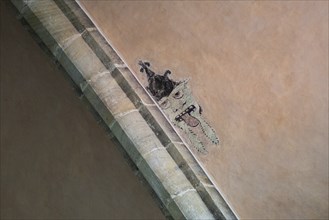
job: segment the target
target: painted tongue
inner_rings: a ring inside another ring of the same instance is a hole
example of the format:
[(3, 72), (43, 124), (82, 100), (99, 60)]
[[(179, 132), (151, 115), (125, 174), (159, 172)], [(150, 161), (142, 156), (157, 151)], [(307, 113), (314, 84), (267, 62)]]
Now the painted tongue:
[(195, 127), (200, 124), (199, 120), (189, 114), (185, 114), (180, 117), (185, 121), (185, 124), (186, 122), (189, 126), (194, 127)]

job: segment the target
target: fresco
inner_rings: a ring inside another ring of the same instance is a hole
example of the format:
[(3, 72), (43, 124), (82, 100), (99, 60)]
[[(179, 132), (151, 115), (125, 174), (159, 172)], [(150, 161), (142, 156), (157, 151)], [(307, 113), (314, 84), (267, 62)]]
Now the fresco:
[(141, 61), (138, 63), (141, 67), (140, 72), (145, 73), (148, 79), (148, 85), (146, 88), (148, 91), (155, 99), (173, 124), (183, 132), (183, 134), (187, 139), (188, 144), (196, 149), (199, 153), (208, 154), (207, 145), (213, 144), (217, 145), (219, 144), (219, 140), (214, 129), (207, 122), (202, 115), (202, 108), (197, 102), (193, 95), (187, 79), (182, 81), (177, 82), (169, 78), (170, 70), (166, 70), (163, 75), (157, 74), (150, 69), (150, 63)]
[(147, 77), (139, 72), (138, 60), (144, 59), (151, 61), (153, 71), (157, 73), (169, 68), (172, 72), (171, 77), (178, 80), (189, 78), (188, 84), (192, 89), (193, 95), (203, 110), (202, 114), (219, 135), (220, 146), (215, 145), (207, 146), (208, 154), (195, 153), (197, 158), (241, 219), (328, 219), (328, 81), (328, 1), (137, 1), (94, 1), (80, 0), (82, 4), (108, 40), (143, 84), (148, 85)]

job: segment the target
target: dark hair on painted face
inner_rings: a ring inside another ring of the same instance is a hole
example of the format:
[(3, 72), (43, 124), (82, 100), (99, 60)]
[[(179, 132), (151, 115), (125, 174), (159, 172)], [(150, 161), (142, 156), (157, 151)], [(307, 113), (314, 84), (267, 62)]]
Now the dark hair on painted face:
[(148, 82), (149, 84), (146, 88), (157, 101), (164, 97), (168, 97), (173, 90), (179, 83), (172, 80), (167, 76), (171, 74), (171, 70), (166, 70), (164, 74), (162, 75), (154, 73), (150, 68), (150, 63), (148, 62), (139, 61), (139, 63), (138, 63), (141, 67), (140, 72), (144, 73), (145, 72), (148, 78)]

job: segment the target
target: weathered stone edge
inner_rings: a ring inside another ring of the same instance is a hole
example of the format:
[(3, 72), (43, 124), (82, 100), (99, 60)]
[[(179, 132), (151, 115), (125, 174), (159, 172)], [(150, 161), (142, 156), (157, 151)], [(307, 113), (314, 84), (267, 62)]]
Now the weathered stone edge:
[[(206, 173), (205, 173), (191, 153), (182, 142), (180, 138), (167, 120), (157, 107), (153, 109), (153, 106), (146, 105), (146, 111), (144, 106), (140, 106), (139, 103), (144, 103), (143, 100), (149, 103), (149, 96), (133, 76), (133, 74), (129, 71), (123, 71), (122, 76), (127, 80), (122, 84), (126, 85), (125, 91), (138, 91), (136, 92), (130, 93), (129, 98), (135, 102), (136, 107), (140, 108), (141, 115), (146, 115), (145, 118), (155, 132), (157, 132), (160, 140), (166, 147), (168, 143), (173, 147), (167, 148), (169, 153), (180, 167), (181, 167), (184, 173), (192, 184), (197, 190), (208, 207), (214, 214), (216, 218), (227, 219), (237, 219), (237, 218), (229, 206), (210, 180)], [(58, 3), (66, 6), (69, 16), (72, 16), (72, 20), (77, 21), (76, 27), (80, 29), (82, 25), (86, 27), (91, 24), (93, 25), (89, 18), (75, 1), (57, 0)], [(100, 47), (109, 54), (115, 53), (117, 55), (113, 49), (98, 30), (93, 36), (99, 47)], [(59, 3), (61, 2), (66, 4)]]
[[(159, 111), (152, 101), (134, 78), (121, 60), (103, 38), (92, 23), (75, 2), (56, 1), (56, 4), (75, 27), (107, 69), (112, 70), (111, 73), (127, 96), (134, 104), (139, 113), (147, 120), (149, 126), (157, 133), (158, 138), (163, 146), (165, 146), (170, 155), (178, 165), (197, 191), (216, 218), (222, 218), (231, 219), (236, 218), (211, 182), (190, 153), (185, 147), (168, 122)], [(119, 123), (113, 123), (115, 116), (103, 112), (109, 111), (106, 106), (102, 106), (102, 101), (92, 88), (87, 84), (81, 83), (85, 81), (81, 76), (65, 53), (57, 48), (54, 55), (58, 56), (61, 63), (72, 77), (74, 81), (82, 85), (82, 90), (91, 101), (94, 101), (93, 105), (101, 115), (106, 115), (103, 119), (107, 124), (112, 125), (112, 130), (115, 129), (124, 133), (124, 129), (120, 127)], [(26, 13), (29, 9), (27, 2), (13, 0), (14, 4), (24, 11), (24, 9), (26, 14), (33, 14), (33, 12)], [(149, 176), (152, 176), (152, 170), (147, 163), (143, 165), (141, 160), (139, 166), (144, 168), (145, 173), (149, 170)], [(41, 28), (36, 25), (38, 18), (34, 16), (30, 16), (29, 22), (34, 23), (34, 27)], [(134, 143), (124, 144), (128, 146), (134, 145)], [(124, 139), (132, 141), (128, 136)], [(49, 36), (43, 38), (49, 41)], [(167, 206), (174, 206), (169, 202)], [(154, 176), (152, 178), (156, 180), (158, 177)], [(171, 208), (172, 211), (179, 207)], [(182, 217), (182, 213), (176, 216)], [(157, 180), (158, 184), (162, 180)], [(162, 189), (164, 193), (167, 190)], [(158, 196), (162, 193), (158, 192)], [(168, 198), (167, 194), (164, 198)], [(45, 36), (45, 33), (40, 34)], [(138, 151), (133, 154), (138, 154)], [(119, 134), (118, 136), (126, 134)]]

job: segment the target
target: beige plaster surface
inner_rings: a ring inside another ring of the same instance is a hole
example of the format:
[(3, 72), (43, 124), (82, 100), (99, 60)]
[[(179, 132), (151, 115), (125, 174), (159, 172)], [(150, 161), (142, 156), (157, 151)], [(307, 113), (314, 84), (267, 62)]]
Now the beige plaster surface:
[(66, 73), (56, 67), (53, 60), (40, 48), (32, 37), (18, 21), (15, 7), (9, 1), (1, 1), (1, 66), (1, 179), (1, 219), (153, 219), (161, 219), (165, 218), (150, 193), (127, 162), (122, 153), (118, 142), (98, 124), (92, 113), (79, 97), (66, 77)]
[(207, 156), (197, 155), (233, 208), (242, 219), (309, 219), (328, 218), (328, 1), (281, 1), (211, 2), (95, 1), (83, 0), (81, 3), (104, 34), (139, 78), (145, 83), (144, 76), (139, 73), (138, 59), (150, 60), (155, 70), (163, 72), (168, 68), (173, 72), (172, 77), (176, 79), (191, 77), (192, 89), (204, 109), (204, 113), (219, 135), (222, 142), (219, 147), (211, 147)]

